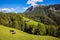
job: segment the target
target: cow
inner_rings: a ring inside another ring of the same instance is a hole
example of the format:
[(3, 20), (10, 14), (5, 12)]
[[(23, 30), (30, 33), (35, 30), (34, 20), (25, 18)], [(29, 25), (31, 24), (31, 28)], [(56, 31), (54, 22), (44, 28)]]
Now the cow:
[(12, 34), (16, 34), (16, 33), (14, 30), (10, 30), (11, 35)]

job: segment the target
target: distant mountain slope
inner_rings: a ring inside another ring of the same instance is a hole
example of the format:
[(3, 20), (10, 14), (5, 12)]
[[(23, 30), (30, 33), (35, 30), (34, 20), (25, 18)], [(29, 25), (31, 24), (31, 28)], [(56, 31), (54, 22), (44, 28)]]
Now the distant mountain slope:
[[(19, 30), (12, 28), (7, 27), (0, 25), (0, 40), (60, 40), (60, 38), (53, 37), (51, 36), (39, 36), (28, 34)], [(10, 30), (13, 30), (17, 33), (15, 34), (11, 34)]]
[[(60, 9), (60, 4), (56, 4), (54, 5), (50, 5), (46, 7), (49, 9), (51, 7), (55, 8), (56, 10)], [(40, 6), (32, 6), (28, 8), (25, 12), (30, 12), (37, 8), (38, 7)], [(44, 5), (39, 5), (42, 6), (46, 6)]]
[(33, 10), (33, 6), (32, 6), (28, 8), (25, 12), (29, 12)]
[(30, 12), (26, 13), (25, 12), (26, 17), (33, 19), (33, 20), (41, 22), (45, 24), (47, 24), (51, 25), (49, 24), (54, 25), (60, 25), (60, 4), (56, 4), (54, 5), (45, 6), (41, 5), (39, 7), (35, 7), (33, 11), (31, 9)]
[(33, 11), (35, 7), (39, 7), (37, 6), (31, 6), (24, 12), (29, 12)]

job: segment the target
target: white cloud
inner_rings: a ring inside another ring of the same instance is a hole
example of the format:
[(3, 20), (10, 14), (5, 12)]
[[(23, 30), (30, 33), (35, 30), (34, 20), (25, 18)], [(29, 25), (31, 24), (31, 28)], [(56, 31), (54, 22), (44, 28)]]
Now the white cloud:
[(27, 3), (28, 4), (30, 4), (30, 6), (26, 7), (24, 7), (24, 10), (26, 10), (30, 7), (32, 6), (35, 7), (35, 5), (38, 5), (37, 2), (43, 2), (43, 0), (28, 0)]
[(28, 0), (27, 3), (28, 4), (33, 5), (31, 6), (37, 5), (39, 5), (35, 3), (39, 2), (43, 2), (43, 0)]
[(12, 12), (16, 10), (15, 8), (0, 8), (0, 11), (3, 12)]

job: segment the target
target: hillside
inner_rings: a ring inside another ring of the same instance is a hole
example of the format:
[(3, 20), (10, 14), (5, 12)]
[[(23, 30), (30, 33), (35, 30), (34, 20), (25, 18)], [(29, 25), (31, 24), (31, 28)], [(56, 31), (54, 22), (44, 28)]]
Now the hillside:
[(0, 12), (0, 25), (2, 25), (13, 28), (19, 29), (19, 30), (30, 34), (39, 35), (48, 35), (58, 37), (60, 37), (60, 26), (54, 25), (47, 25), (40, 22), (36, 21), (32, 19), (30, 19), (20, 14), (12, 13), (6, 13), (8, 14)]
[[(28, 34), (19, 30), (12, 28), (7, 27), (0, 25), (0, 40), (60, 40), (60, 38), (58, 38), (50, 36), (39, 36)], [(12, 34), (11, 35), (10, 30), (14, 30), (16, 33), (17, 34)]]
[[(41, 22), (45, 24), (52, 25), (60, 25), (60, 4), (54, 4), (56, 5), (51, 5), (47, 6), (41, 5), (37, 7), (35, 7), (33, 11), (31, 9), (30, 12), (26, 13), (25, 12), (26, 17), (27, 17), (36, 21)], [(28, 9), (30, 9), (29, 7)]]

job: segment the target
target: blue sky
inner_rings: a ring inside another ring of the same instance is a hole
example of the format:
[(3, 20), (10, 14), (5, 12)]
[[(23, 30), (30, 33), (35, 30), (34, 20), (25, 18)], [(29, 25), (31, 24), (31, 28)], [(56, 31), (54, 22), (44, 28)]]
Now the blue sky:
[(0, 11), (2, 11), (6, 12), (4, 11), (9, 12), (24, 12), (28, 7), (37, 5), (46, 4), (44, 5), (56, 4), (60, 4), (60, 0), (0, 0)]

